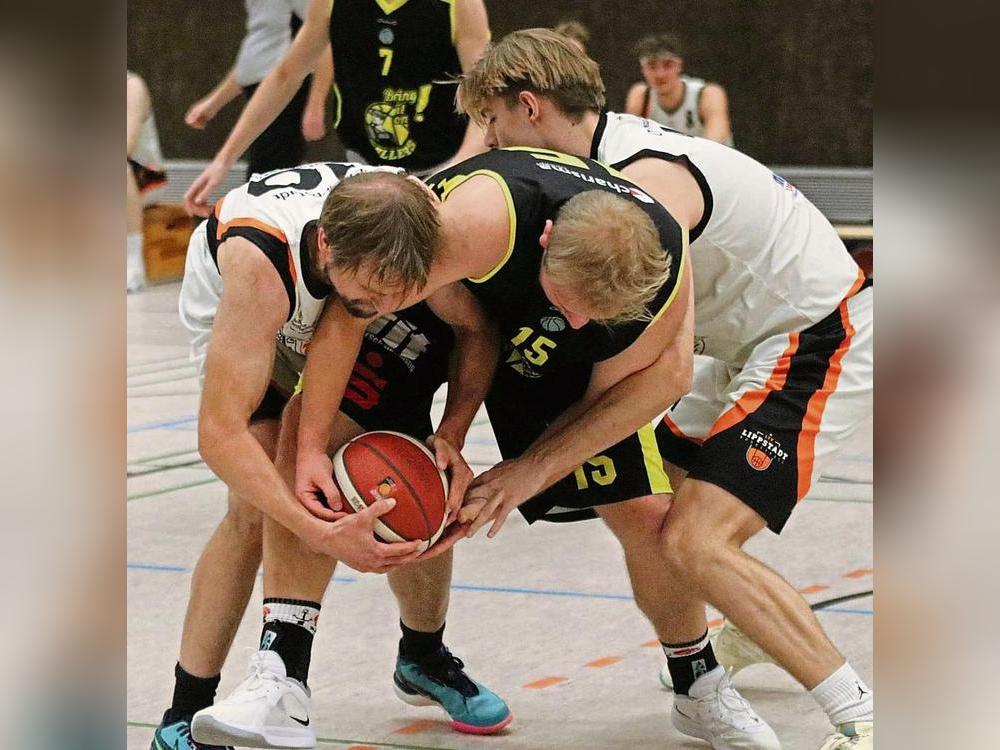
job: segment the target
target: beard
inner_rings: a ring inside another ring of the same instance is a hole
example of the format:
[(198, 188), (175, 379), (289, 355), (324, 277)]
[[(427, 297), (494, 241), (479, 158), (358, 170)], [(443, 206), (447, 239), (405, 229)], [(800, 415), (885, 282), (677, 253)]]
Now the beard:
[(376, 317), (378, 312), (372, 304), (366, 301), (341, 297), (339, 299), (349, 314), (354, 317), (364, 319)]

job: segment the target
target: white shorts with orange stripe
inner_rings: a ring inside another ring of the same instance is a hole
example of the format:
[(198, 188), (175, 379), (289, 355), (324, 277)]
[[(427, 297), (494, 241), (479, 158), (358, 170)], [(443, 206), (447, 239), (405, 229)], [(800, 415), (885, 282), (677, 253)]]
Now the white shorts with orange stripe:
[(772, 336), (757, 344), (743, 369), (735, 370), (712, 358), (696, 357), (693, 390), (666, 413), (656, 430), (660, 451), (666, 460), (688, 471), (688, 477), (713, 483), (732, 493), (760, 514), (775, 533), (780, 532), (798, 501), (806, 495), (816, 477), (840, 447), (873, 412), (873, 291), (868, 284), (849, 297), (829, 316), (804, 330)]

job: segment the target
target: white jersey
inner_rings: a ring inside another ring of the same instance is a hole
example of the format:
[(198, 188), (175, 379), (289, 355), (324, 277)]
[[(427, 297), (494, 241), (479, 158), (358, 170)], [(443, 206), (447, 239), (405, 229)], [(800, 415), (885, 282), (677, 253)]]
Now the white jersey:
[(198, 359), (203, 358), (223, 289), (223, 281), (217, 265), (217, 251), (220, 243), (231, 236), (243, 237), (258, 246), (273, 264), (284, 282), (289, 302), (289, 315), (277, 337), (278, 343), (304, 356), (330, 288), (326, 280), (317, 278), (309, 263), (305, 238), (311, 234), (308, 230), (317, 222), (326, 196), (342, 179), (362, 172), (377, 171), (402, 172), (399, 168), (367, 166), (347, 163), (321, 162), (254, 175), (249, 182), (231, 191), (217, 203), (213, 215), (195, 230), (190, 243), (179, 303), (180, 319), (193, 335), (193, 354)]
[(663, 108), (659, 101), (656, 91), (648, 86), (646, 90), (646, 110), (648, 118), (662, 125), (690, 135), (704, 136), (704, 125), (700, 113), (700, 102), (701, 94), (706, 84), (706, 80), (687, 76), (680, 76), (684, 89), (684, 94), (680, 105), (673, 110), (669, 111)]
[(647, 119), (609, 112), (602, 115), (592, 144), (591, 157), (620, 169), (647, 156), (679, 162), (688, 168), (701, 188), (706, 209), (700, 222), (690, 230), (690, 256), (693, 270), (696, 352), (724, 361), (732, 367), (742, 368), (756, 344), (777, 333), (799, 331), (827, 317), (865, 278), (828, 220), (791, 184), (754, 159), (722, 144), (668, 130)]

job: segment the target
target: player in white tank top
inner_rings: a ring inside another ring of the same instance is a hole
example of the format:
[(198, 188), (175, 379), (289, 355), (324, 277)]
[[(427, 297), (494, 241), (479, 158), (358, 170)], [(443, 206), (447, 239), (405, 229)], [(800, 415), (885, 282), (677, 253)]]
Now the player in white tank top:
[[(706, 356), (696, 368), (692, 391), (668, 412), (656, 433), (675, 488), (673, 503), (657, 522), (659, 558), (646, 574), (655, 578), (661, 567), (680, 587), (679, 591), (645, 590), (653, 601), (666, 600), (678, 624), (659, 636), (667, 644), (668, 667), (675, 686), (688, 668), (674, 647), (714, 664), (712, 649), (696, 632), (694, 603), (710, 601), (808, 689), (836, 728), (821, 750), (873, 749), (873, 693), (832, 644), (797, 589), (743, 552), (743, 544), (766, 525), (778, 533), (833, 452), (873, 413), (873, 310), (871, 287), (824, 216), (789, 183), (749, 157), (706, 139), (683, 135), (632, 115), (603, 114), (604, 88), (597, 64), (556, 34), (540, 28), (517, 31), (493, 45), (460, 84), (457, 101), (485, 129), (488, 146), (534, 146), (595, 158), (617, 167), (689, 227), (694, 293), (696, 347)], [(731, 689), (714, 669), (676, 696), (672, 721), (682, 733), (710, 740), (714, 746), (777, 747), (777, 738), (760, 731), (760, 718), (720, 697)], [(643, 534), (640, 526), (618, 533)], [(717, 680), (697, 691), (699, 681)]]

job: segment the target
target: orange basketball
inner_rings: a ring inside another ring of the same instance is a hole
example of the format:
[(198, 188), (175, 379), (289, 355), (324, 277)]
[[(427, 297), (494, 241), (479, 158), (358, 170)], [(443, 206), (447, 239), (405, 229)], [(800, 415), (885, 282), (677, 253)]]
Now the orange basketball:
[(358, 512), (384, 496), (396, 499), (395, 508), (375, 520), (375, 532), (383, 540), (389, 542), (424, 540), (429, 547), (438, 539), (444, 528), (448, 484), (446, 476), (437, 467), (432, 453), (419, 441), (401, 433), (389, 431), (373, 431), (358, 436), (340, 448), (333, 457), (334, 477), (344, 500), (344, 509), (349, 512)]

